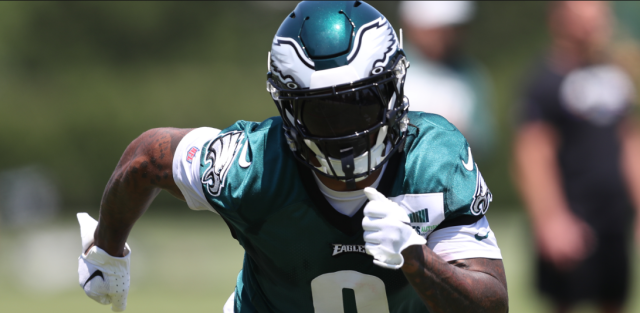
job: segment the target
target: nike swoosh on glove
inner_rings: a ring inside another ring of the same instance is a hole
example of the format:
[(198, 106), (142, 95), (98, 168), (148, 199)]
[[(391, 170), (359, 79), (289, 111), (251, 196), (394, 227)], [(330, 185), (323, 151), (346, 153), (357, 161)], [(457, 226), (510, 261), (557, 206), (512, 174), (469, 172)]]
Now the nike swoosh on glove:
[(129, 290), (130, 280), (129, 272), (131, 251), (128, 245), (125, 244), (125, 257), (113, 257), (95, 245), (85, 254), (86, 249), (94, 242), (94, 233), (97, 226), (98, 222), (86, 213), (78, 213), (77, 216), (80, 226), (82, 241), (82, 253), (78, 259), (79, 263), (78, 269), (80, 286), (90, 298), (104, 305), (112, 304), (112, 310), (116, 312), (124, 311), (126, 307), (127, 295)]
[(364, 217), (362, 223), (364, 234), (365, 248), (366, 252), (374, 257), (374, 264), (385, 268), (394, 269), (399, 269), (404, 263), (404, 259), (401, 253), (407, 247), (413, 245), (423, 245), (427, 243), (426, 239), (418, 234), (410, 225), (410, 220), (406, 212), (396, 203), (390, 200), (373, 188), (368, 187), (363, 190), (369, 201), (364, 210)]

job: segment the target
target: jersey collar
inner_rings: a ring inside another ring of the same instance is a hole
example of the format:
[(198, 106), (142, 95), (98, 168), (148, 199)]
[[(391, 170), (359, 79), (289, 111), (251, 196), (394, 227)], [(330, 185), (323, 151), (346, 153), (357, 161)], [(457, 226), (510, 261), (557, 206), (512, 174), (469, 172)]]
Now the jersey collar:
[[(331, 205), (326, 199), (319, 189), (312, 172), (306, 167), (298, 162), (296, 162), (300, 178), (305, 189), (310, 199), (313, 203), (313, 206), (318, 212), (327, 222), (346, 235), (351, 237), (355, 235), (360, 235), (363, 231), (362, 226), (363, 210), (368, 201), (364, 203), (352, 217), (347, 216), (340, 213), (335, 209)], [(388, 165), (382, 176), (377, 190), (388, 197), (396, 177), (398, 173), (398, 169), (404, 153), (394, 153), (389, 160)]]

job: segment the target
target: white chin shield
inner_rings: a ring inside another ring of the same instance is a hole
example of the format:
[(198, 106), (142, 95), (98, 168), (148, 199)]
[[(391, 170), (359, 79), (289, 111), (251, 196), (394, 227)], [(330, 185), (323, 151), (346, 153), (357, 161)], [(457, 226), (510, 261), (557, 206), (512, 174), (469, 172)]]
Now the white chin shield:
[[(387, 132), (387, 126), (381, 127), (377, 137), (376, 144), (369, 150), (354, 158), (354, 175), (362, 174), (374, 169), (377, 165), (381, 164), (387, 154), (389, 153), (390, 145), (385, 149), (384, 139), (386, 138)], [(342, 169), (342, 164), (341, 160), (330, 157), (325, 157), (316, 144), (312, 141), (305, 139), (306, 144), (314, 153), (321, 166), (315, 168), (324, 173), (330, 175), (343, 176), (341, 177), (347, 176)], [(367, 176), (354, 179), (357, 182), (364, 180)], [(371, 153), (371, 164), (369, 164), (369, 153)]]

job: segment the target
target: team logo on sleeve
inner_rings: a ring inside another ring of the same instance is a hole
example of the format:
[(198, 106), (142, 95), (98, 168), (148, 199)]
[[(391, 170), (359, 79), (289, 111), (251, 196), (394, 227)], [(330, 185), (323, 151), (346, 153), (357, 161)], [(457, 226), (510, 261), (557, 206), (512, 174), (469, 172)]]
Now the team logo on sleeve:
[(492, 195), (485, 182), (479, 170), (477, 170), (477, 174), (475, 191), (472, 202), (470, 207), (471, 211), (474, 215), (486, 214), (489, 207), (489, 205), (492, 200)]
[(244, 138), (244, 132), (240, 131), (233, 131), (220, 136), (211, 142), (203, 153), (207, 153), (204, 160), (206, 168), (202, 176), (201, 182), (206, 185), (206, 189), (209, 194), (213, 196), (219, 196), (225, 181), (226, 176), (233, 161), (241, 146), (241, 143)]

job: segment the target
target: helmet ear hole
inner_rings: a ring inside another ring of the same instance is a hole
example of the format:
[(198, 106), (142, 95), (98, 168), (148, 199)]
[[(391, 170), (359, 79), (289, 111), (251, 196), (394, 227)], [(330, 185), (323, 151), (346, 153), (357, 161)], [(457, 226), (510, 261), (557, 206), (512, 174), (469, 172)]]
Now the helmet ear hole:
[(291, 89), (297, 89), (298, 87), (298, 85), (296, 83), (290, 82), (286, 84), (287, 87)]
[(381, 73), (385, 70), (384, 69), (383, 67), (377, 67), (375, 68), (371, 71), (372, 76), (373, 75), (376, 75)]

